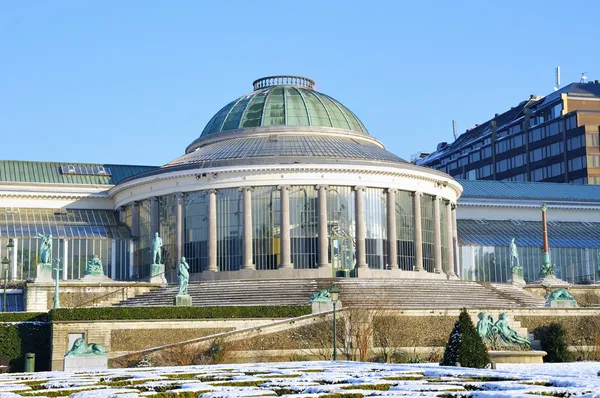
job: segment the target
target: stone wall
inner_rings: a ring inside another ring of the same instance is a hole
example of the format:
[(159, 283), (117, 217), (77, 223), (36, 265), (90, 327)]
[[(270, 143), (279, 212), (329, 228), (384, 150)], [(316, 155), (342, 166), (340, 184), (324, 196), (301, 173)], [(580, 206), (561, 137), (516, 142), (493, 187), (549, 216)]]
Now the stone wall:
[[(600, 307), (600, 285), (573, 285), (568, 288), (569, 293), (575, 297), (577, 302), (580, 307), (591, 307), (596, 306)], [(526, 291), (542, 298), (549, 293), (557, 289), (557, 287), (550, 289), (540, 285), (527, 285), (523, 287)]]
[[(208, 348), (215, 339), (202, 337), (230, 331), (219, 339), (228, 353), (227, 362), (267, 360), (325, 359), (331, 358), (332, 322), (330, 313), (309, 315), (290, 320), (274, 319), (245, 319), (181, 320), (103, 321), (55, 322), (52, 327), (53, 335), (52, 370), (62, 370), (62, 358), (66, 352), (69, 333), (84, 333), (89, 343), (100, 343), (108, 349), (110, 359), (132, 353), (122, 362), (127, 364), (127, 360), (135, 361), (140, 351), (171, 344), (167, 347), (146, 351), (150, 355), (160, 357), (161, 352), (172, 355), (200, 353)], [(426, 360), (437, 361), (461, 310), (457, 309), (404, 309), (346, 309), (339, 313), (337, 331), (338, 341), (352, 341), (354, 351), (340, 350), (340, 359), (360, 359), (355, 335), (365, 332), (369, 347), (366, 359), (385, 358), (393, 353), (409, 356), (417, 355)], [(581, 341), (581, 337), (600, 327), (600, 309), (572, 308), (512, 308), (508, 309), (468, 309), (475, 324), (479, 312), (483, 311), (497, 319), (500, 312), (508, 312), (510, 323), (522, 333), (526, 333), (517, 324), (535, 334), (537, 328), (553, 322), (561, 322), (567, 331), (567, 342), (571, 350), (576, 351), (591, 343)], [(597, 348), (600, 354), (600, 339)]]
[[(158, 284), (123, 282), (95, 283), (79, 282), (60, 282), (60, 302), (61, 308), (85, 307), (95, 307), (110, 306), (119, 302), (153, 290), (161, 286)], [(47, 283), (28, 283), (24, 289), (25, 310), (29, 312), (45, 312), (51, 309), (54, 304), (54, 299), (55, 285)]]
[(68, 350), (69, 334), (83, 334), (88, 343), (102, 344), (109, 352), (109, 359), (120, 355), (155, 347), (184, 341), (205, 336), (228, 331), (251, 327), (275, 321), (274, 319), (235, 319), (231, 320), (163, 320), (127, 321), (123, 320), (107, 321), (60, 321), (52, 323), (52, 347), (51, 362), (52, 370), (62, 370), (64, 356)]

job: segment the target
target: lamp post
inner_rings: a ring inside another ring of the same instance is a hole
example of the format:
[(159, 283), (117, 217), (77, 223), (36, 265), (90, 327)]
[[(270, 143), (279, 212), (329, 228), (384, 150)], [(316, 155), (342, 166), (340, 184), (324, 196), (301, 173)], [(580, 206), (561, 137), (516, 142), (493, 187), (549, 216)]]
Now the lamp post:
[(7, 312), (7, 299), (6, 301), (7, 279), (8, 267), (10, 262), (7, 257), (4, 257), (1, 262), (4, 275), (4, 284), (3, 289), (4, 287), (3, 293), (2, 308), (2, 312)]
[(339, 294), (341, 290), (338, 285), (333, 285), (329, 290), (330, 295), (333, 306), (333, 360), (336, 361), (337, 359), (337, 352), (336, 319), (336, 305), (339, 299)]
[(56, 271), (55, 284), (55, 289), (54, 302), (53, 309), (57, 309), (60, 308), (59, 286), (60, 274), (58, 273), (62, 270), (60, 267), (61, 258), (55, 258), (56, 266), (56, 267), (52, 268)]

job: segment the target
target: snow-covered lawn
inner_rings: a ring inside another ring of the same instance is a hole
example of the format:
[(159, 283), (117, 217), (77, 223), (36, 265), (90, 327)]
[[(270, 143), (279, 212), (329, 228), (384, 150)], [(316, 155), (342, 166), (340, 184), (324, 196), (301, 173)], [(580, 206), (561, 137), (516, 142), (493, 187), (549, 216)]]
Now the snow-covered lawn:
[(308, 397), (413, 396), (436, 397), (524, 397), (546, 396), (563, 397), (573, 396), (600, 397), (600, 378), (596, 375), (600, 368), (600, 362), (586, 362), (563, 364), (521, 365), (500, 364), (498, 370), (443, 367), (431, 364), (382, 364), (338, 361), (340, 362), (300, 362), (245, 364), (127, 369), (114, 369), (92, 372), (57, 372), (4, 374), (0, 375), (0, 398), (7, 398), (23, 396), (69, 396), (77, 398), (117, 396), (123, 398), (167, 393), (175, 398), (208, 397), (236, 397), (265, 396)]

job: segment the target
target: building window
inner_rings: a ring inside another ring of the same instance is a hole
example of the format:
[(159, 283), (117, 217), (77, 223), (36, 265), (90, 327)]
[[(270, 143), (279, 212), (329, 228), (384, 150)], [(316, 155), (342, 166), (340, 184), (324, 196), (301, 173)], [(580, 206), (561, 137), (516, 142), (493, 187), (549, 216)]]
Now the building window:
[(191, 192), (185, 194), (183, 211), (184, 215), (184, 243), (183, 252), (190, 267), (190, 272), (195, 273), (201, 272), (208, 267), (208, 203), (207, 196), (202, 192)]
[(290, 199), (291, 255), (294, 268), (301, 269), (316, 268), (318, 260), (318, 233), (317, 192), (315, 186), (311, 185), (305, 186), (293, 186), (289, 195)]
[(268, 270), (277, 269), (279, 263), (280, 247), (280, 191), (273, 186), (264, 186), (262, 187), (255, 187), (252, 191), (252, 217), (253, 239), (253, 261), (257, 270)]
[(566, 129), (569, 130), (573, 129), (577, 127), (577, 124), (576, 115), (570, 115), (566, 120)]
[(397, 250), (398, 264), (400, 269), (413, 272), (414, 268), (415, 249), (414, 242), (415, 238), (414, 233), (414, 224), (413, 195), (411, 192), (403, 191), (396, 191), (396, 201), (395, 205), (396, 217)]
[(435, 266), (435, 230), (436, 226), (434, 220), (434, 205), (435, 197), (430, 195), (424, 194), (421, 200), (421, 213), (422, 227), (423, 263), (424, 269), (428, 272), (434, 272)]
[(592, 154), (594, 155), (587, 155), (587, 167), (590, 168), (600, 168), (600, 155), (596, 154)]
[(367, 188), (364, 194), (365, 204), (366, 238), (366, 258), (369, 268), (380, 269), (385, 269), (388, 262), (387, 227), (387, 195), (384, 189), (376, 188)]
[(220, 271), (236, 271), (241, 268), (243, 257), (242, 258), (243, 247), (242, 243), (243, 227), (243, 209), (242, 192), (236, 188), (219, 189), (216, 196), (217, 214), (217, 266)]
[(174, 269), (175, 265), (178, 264), (180, 259), (175, 259), (175, 246), (176, 224), (176, 198), (175, 194), (158, 197), (159, 213), (159, 230), (160, 236), (163, 242), (162, 255), (162, 263), (168, 266), (166, 269), (170, 268)]

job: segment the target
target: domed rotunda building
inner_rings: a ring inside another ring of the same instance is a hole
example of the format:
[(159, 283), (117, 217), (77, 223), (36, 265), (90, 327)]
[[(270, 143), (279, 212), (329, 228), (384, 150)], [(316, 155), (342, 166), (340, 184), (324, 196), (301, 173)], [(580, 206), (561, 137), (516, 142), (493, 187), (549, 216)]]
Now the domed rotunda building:
[(133, 274), (143, 277), (150, 274), (152, 238), (157, 231), (163, 240), (163, 260), (170, 275), (183, 255), (189, 264), (192, 280), (353, 277), (366, 278), (427, 278), (442, 279), (455, 276), (458, 259), (455, 204), (463, 189), (453, 178), (442, 172), (414, 165), (387, 151), (353, 112), (332, 97), (315, 91), (313, 80), (294, 76), (273, 76), (255, 80), (253, 91), (230, 102), (215, 114), (198, 137), (185, 149), (185, 154), (160, 168), (135, 175), (118, 183), (110, 192), (123, 222), (127, 223), (136, 239), (132, 253)]

